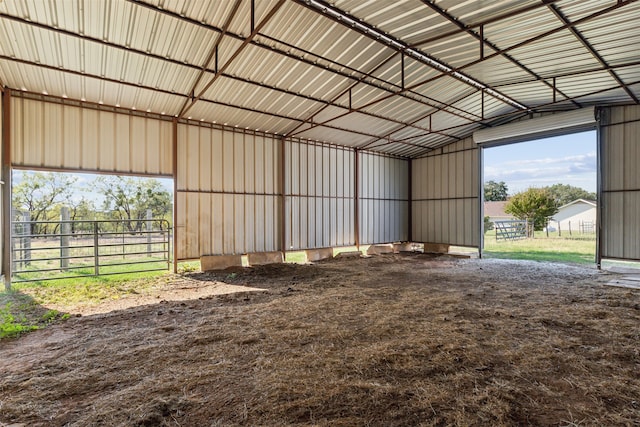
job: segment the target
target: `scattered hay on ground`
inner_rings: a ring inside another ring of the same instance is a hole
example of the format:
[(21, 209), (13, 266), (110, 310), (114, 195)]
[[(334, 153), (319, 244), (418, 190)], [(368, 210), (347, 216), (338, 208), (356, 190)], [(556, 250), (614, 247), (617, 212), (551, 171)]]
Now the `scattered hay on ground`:
[(0, 344), (0, 423), (22, 423), (45, 426), (126, 425), (152, 426), (267, 425), (634, 425), (640, 417), (640, 292), (602, 286), (612, 275), (591, 269), (539, 263), (496, 260), (464, 260), (424, 255), (397, 254), (361, 259), (333, 260), (312, 265), (280, 265), (188, 276), (189, 282), (221, 282), (266, 290), (159, 303), (78, 318)]

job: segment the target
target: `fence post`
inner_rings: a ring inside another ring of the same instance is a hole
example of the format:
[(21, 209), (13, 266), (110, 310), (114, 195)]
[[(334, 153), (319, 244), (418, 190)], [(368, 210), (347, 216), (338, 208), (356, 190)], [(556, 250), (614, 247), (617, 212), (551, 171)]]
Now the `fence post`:
[(152, 220), (151, 222), (152, 217), (152, 213), (151, 209), (147, 209), (146, 214), (145, 228), (147, 233), (147, 256), (150, 257), (152, 256), (151, 251), (152, 253)]
[(23, 255), (24, 265), (28, 267), (31, 263), (31, 242), (32, 226), (31, 221), (30, 212), (23, 212), (23, 221), (24, 223), (22, 232), (23, 236), (22, 239)]
[(69, 244), (70, 236), (69, 238), (70, 230), (70, 215), (68, 207), (61, 207), (60, 240), (60, 265), (61, 271), (67, 271), (69, 266)]
[(568, 222), (568, 228), (569, 234), (571, 237), (572, 233), (571, 227), (571, 223), (569, 220)]
[(95, 276), (99, 276), (99, 248), (98, 243), (99, 245), (98, 230), (99, 232), (98, 225), (98, 221), (94, 221), (94, 225), (93, 229), (94, 237), (93, 235), (94, 241), (94, 268)]
[(17, 260), (20, 255), (18, 248), (16, 244), (17, 239), (14, 237), (22, 234), (21, 228), (19, 232), (16, 222), (17, 217), (17, 213), (13, 207), (11, 210), (11, 219), (10, 217), (11, 225), (11, 236), (12, 234), (11, 243), (11, 252), (10, 254), (12, 262), (12, 271), (18, 270), (17, 266), (18, 266)]
[(561, 225), (560, 221), (557, 221), (558, 227), (558, 236), (561, 237)]

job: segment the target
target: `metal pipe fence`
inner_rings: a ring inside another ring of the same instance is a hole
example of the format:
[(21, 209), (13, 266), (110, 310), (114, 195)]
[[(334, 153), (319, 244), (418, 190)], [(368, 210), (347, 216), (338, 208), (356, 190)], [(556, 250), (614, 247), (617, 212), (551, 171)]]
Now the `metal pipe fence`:
[[(20, 282), (39, 281), (153, 271), (168, 270), (171, 266), (171, 229), (168, 220), (150, 218), (135, 220), (67, 220), (63, 214), (63, 221), (32, 221), (28, 219), (12, 222), (11, 252), (12, 264), (12, 283)], [(32, 230), (54, 229), (54, 233), (38, 234)]]

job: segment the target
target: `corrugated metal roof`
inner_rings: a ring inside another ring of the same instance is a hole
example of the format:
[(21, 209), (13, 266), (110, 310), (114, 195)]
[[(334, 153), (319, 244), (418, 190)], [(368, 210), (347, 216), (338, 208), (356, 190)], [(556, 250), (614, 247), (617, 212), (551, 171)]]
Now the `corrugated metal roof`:
[(216, 2), (204, 0), (69, 0), (58, 2), (0, 1), (0, 82), (9, 88), (207, 121), (336, 143), (352, 147), (370, 144), (373, 149), (399, 155), (415, 156), (463, 137), (476, 128), (509, 120), (511, 114), (617, 103), (636, 103), (640, 92), (640, 30), (640, 3), (629, 0), (559, 0), (543, 3), (536, 0), (440, 0), (434, 3), (417, 0), (249, 0)]

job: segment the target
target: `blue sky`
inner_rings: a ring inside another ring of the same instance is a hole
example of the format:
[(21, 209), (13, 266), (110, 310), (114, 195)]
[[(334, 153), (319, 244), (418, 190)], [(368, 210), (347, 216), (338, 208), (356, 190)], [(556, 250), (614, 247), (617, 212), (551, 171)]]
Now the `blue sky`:
[(588, 191), (595, 192), (596, 188), (597, 155), (596, 132), (591, 131), (568, 135), (484, 149), (484, 181), (493, 180), (497, 182), (504, 181), (507, 185), (510, 194), (514, 194), (532, 187), (542, 187), (558, 183), (567, 184), (583, 188)]
[[(80, 201), (83, 197), (94, 202), (96, 208), (101, 209), (104, 198), (101, 194), (94, 190), (96, 186), (95, 181), (99, 175), (87, 173), (67, 173), (77, 178), (76, 183), (77, 188), (74, 189), (71, 199), (75, 201)], [(155, 177), (169, 193), (173, 196), (173, 180), (168, 178), (161, 178)], [(14, 186), (21, 182), (23, 174), (31, 172), (14, 169), (12, 176), (12, 183)], [(140, 177), (131, 177), (135, 179), (143, 180), (148, 178)]]
[[(596, 131), (586, 132), (484, 149), (484, 181), (494, 180), (498, 182), (503, 181), (507, 184), (510, 195), (525, 190), (530, 187), (541, 187), (559, 183), (568, 184), (579, 187), (591, 192), (596, 192)], [(76, 173), (78, 184), (90, 191), (75, 192), (75, 198), (84, 196), (95, 202), (99, 206), (103, 198), (95, 192), (91, 191), (96, 175)], [(173, 194), (173, 183), (171, 179), (160, 179), (163, 185), (169, 192)], [(14, 170), (14, 184), (20, 181), (20, 172)]]

